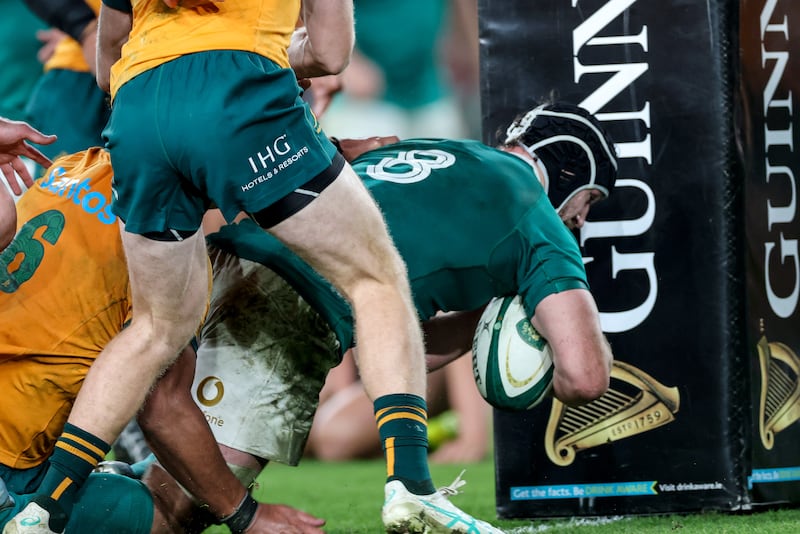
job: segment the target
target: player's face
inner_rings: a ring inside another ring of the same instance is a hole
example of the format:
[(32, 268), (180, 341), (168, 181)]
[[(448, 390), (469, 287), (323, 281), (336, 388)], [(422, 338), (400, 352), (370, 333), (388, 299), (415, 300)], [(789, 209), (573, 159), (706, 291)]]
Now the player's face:
[(563, 208), (559, 212), (559, 216), (569, 229), (581, 228), (584, 224), (592, 205), (604, 198), (603, 193), (597, 189), (584, 189), (579, 191), (567, 201)]

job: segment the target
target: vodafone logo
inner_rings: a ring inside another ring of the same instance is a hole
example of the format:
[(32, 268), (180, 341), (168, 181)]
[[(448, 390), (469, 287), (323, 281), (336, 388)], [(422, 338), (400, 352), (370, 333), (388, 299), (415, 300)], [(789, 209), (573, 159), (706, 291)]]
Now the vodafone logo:
[(205, 378), (197, 385), (196, 396), (199, 403), (207, 407), (212, 407), (219, 403), (222, 399), (224, 395), (224, 386), (222, 382), (218, 377), (213, 376), (209, 376)]

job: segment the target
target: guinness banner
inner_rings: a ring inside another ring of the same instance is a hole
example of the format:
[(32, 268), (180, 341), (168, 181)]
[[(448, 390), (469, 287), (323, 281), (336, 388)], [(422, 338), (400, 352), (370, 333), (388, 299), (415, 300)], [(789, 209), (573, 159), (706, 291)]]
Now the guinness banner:
[(610, 391), (599, 400), (580, 408), (569, 408), (557, 401), (546, 402), (526, 413), (495, 412), (496, 498), (500, 517), (546, 517), (748, 509), (758, 503), (797, 502), (800, 497), (800, 396), (797, 385), (800, 344), (797, 310), (799, 275), (797, 199), (797, 124), (798, 64), (789, 60), (790, 38), (796, 51), (800, 16), (789, 9), (790, 1), (717, 2), (618, 0), (479, 0), (484, 141), (495, 144), (495, 133), (520, 113), (546, 100), (564, 100), (584, 106), (601, 120), (616, 140), (621, 172), (613, 196), (594, 208), (586, 225), (577, 233), (590, 281), (615, 358)]
[(743, 153), (744, 170), (747, 298), (747, 339), (751, 371), (751, 416), (752, 466), (747, 485), (755, 503), (800, 502), (800, 389), (797, 382), (800, 369), (800, 315), (798, 308), (800, 285), (798, 182), (800, 178), (800, 82), (800, 65), (797, 54), (800, 49), (800, 15), (795, 1), (742, 1), (740, 18), (741, 52), (741, 119), (737, 125)]

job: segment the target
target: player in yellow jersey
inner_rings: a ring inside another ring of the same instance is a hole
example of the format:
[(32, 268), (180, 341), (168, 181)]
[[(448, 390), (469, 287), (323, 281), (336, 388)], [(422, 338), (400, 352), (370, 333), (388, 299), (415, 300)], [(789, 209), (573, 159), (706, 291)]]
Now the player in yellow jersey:
[[(72, 38), (79, 44), (83, 51), (85, 61), (91, 68), (95, 63), (95, 47), (97, 22), (96, 13), (84, 0), (24, 0), (25, 4), (42, 20), (50, 26), (56, 28)], [(95, 3), (95, 0), (89, 0), (95, 7), (99, 7), (99, 2)]]
[[(90, 19), (82, 33), (86, 33), (84, 39), (92, 42), (91, 46), (85, 46), (73, 37), (67, 35), (56, 44), (53, 54), (44, 64), (44, 72), (34, 89), (26, 108), (27, 121), (41, 130), (55, 133), (59, 139), (43, 151), (51, 158), (65, 154), (71, 154), (95, 146), (102, 146), (101, 134), (110, 114), (106, 93), (98, 87), (95, 77), (94, 41), (96, 37), (96, 19)], [(99, 12), (101, 0), (85, 0), (93, 14)]]
[[(51, 23), (58, 25), (60, 39), (56, 42), (51, 56), (44, 62), (44, 72), (35, 86), (25, 109), (27, 120), (41, 130), (55, 133), (59, 137), (55, 143), (42, 149), (49, 158), (74, 153), (91, 147), (103, 145), (101, 134), (110, 115), (107, 93), (98, 86), (94, 73), (96, 68), (96, 18), (102, 0), (60, 0), (59, 11), (73, 14), (70, 20), (77, 18), (80, 23), (78, 27), (57, 19)], [(114, 444), (113, 451), (116, 457), (133, 463), (146, 457), (151, 453), (135, 421), (131, 421)], [(53, 0), (25, 0), (29, 5), (44, 17), (54, 9), (50, 5)]]
[[(18, 202), (19, 222), (14, 240), (0, 255), (0, 374), (4, 382), (0, 401), (0, 479), (13, 497), (0, 500), (0, 526), (28, 503), (48, 466), (47, 462), (87, 372), (102, 349), (130, 320), (131, 305), (129, 279), (115, 215), (110, 210), (112, 172), (107, 151), (97, 148), (60, 158)], [(78, 503), (65, 528), (70, 533), (134, 533), (161, 532), (166, 519), (155, 513), (150, 492), (138, 482), (105, 474), (91, 476), (79, 495)], [(169, 428), (151, 427), (152, 437), (161, 445), (160, 454), (187, 470), (196, 483), (208, 487), (197, 492), (223, 501), (230, 496), (240, 500), (247, 492), (225, 465), (201, 411), (189, 400), (178, 419), (171, 418)], [(322, 521), (285, 506), (261, 505), (254, 509), (255, 527), (318, 534)], [(170, 450), (172, 435), (192, 442), (195, 456), (187, 458)], [(3, 129), (0, 122), (0, 152), (4, 152)], [(90, 452), (98, 454), (92, 444), (82, 443)]]
[[(174, 360), (198, 328), (207, 298), (207, 258), (203, 235), (198, 230), (204, 213), (212, 201), (229, 221), (242, 212), (290, 247), (334, 285), (353, 307), (358, 331), (360, 376), (380, 418), (379, 433), (387, 446), (387, 491), (417, 496), (421, 500), (438, 498), (427, 463), (424, 347), (404, 263), (390, 238), (381, 213), (360, 180), (325, 136), (302, 96), (296, 79), (339, 72), (347, 65), (353, 45), (353, 0), (247, 0), (184, 6), (153, 0), (136, 0), (129, 14), (120, 0), (106, 0), (99, 17), (98, 65), (113, 65), (108, 79), (114, 107), (105, 135), (115, 171), (113, 213), (122, 220), (122, 237), (133, 294), (132, 324), (108, 343), (87, 376), (59, 442), (90, 443), (103, 454), (143, 402), (156, 377)], [(68, 516), (81, 485), (101, 455), (84, 445), (56, 448), (34, 501), (6, 527), (6, 534), (32, 532), (25, 523), (49, 524), (48, 533), (62, 530), (51, 520), (59, 514)], [(436, 529), (442, 532), (458, 531), (418, 508), (394, 516), (386, 525), (387, 532)], [(238, 502), (233, 500), (214, 512), (235, 524), (249, 515), (253, 499)], [(454, 507), (447, 512), (472, 524), (475, 520)], [(499, 532), (488, 524), (478, 522), (477, 533)], [(117, 61), (115, 45), (129, 35)], [(294, 31), (299, 18), (305, 26)]]
[[(90, 162), (97, 156), (95, 152), (58, 162), (76, 171), (68, 174), (57, 165), (18, 201), (19, 222), (15, 239), (0, 255), (0, 367), (6, 385), (0, 404), (4, 420), (0, 428), (0, 476), (13, 493), (25, 493), (35, 486), (44, 469), (53, 444), (61, 431), (72, 402), (94, 357), (130, 317), (129, 292), (124, 254), (115, 231), (116, 219), (110, 212), (109, 195), (97, 190), (97, 182), (104, 178), (91, 175)], [(149, 532), (152, 516), (145, 516), (146, 531), (132, 523), (132, 532)], [(130, 487), (133, 502), (145, 497)], [(74, 515), (79, 526), (83, 515), (79, 512)], [(108, 517), (115, 518), (117, 509), (112, 508)], [(130, 501), (124, 500), (119, 503), (124, 508)], [(94, 495), (91, 484), (86, 489)]]

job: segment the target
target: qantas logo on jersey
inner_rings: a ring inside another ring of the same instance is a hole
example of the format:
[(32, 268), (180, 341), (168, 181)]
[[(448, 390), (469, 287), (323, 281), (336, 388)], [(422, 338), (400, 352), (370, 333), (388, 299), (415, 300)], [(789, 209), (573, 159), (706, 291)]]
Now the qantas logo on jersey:
[(61, 167), (56, 167), (38, 184), (41, 188), (54, 194), (71, 200), (88, 214), (95, 215), (102, 224), (114, 224), (118, 218), (111, 212), (111, 201), (109, 197), (102, 193), (92, 189), (90, 184), (91, 178), (72, 178), (66, 175), (66, 171)]

